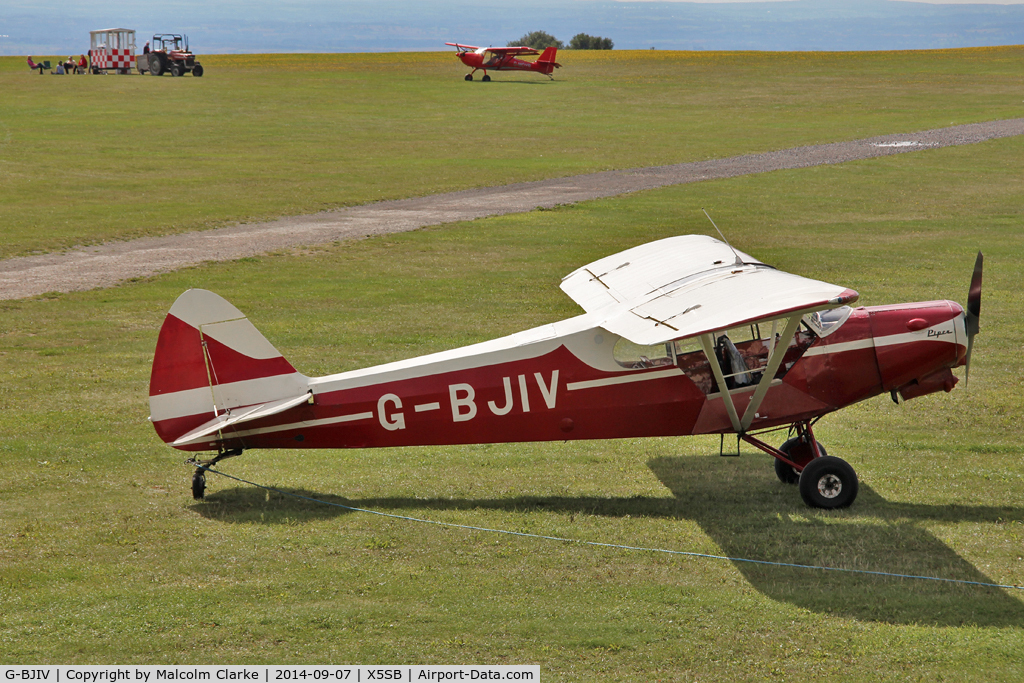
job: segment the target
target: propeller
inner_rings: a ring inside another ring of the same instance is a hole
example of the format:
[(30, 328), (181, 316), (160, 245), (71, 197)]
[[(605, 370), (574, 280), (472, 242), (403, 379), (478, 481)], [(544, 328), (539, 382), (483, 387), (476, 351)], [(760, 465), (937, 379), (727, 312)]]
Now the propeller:
[(965, 385), (969, 379), (969, 370), (974, 338), (979, 332), (979, 325), (981, 302), (983, 255), (980, 251), (977, 257), (968, 295), (965, 317), (965, 324), (968, 340), (965, 362)]

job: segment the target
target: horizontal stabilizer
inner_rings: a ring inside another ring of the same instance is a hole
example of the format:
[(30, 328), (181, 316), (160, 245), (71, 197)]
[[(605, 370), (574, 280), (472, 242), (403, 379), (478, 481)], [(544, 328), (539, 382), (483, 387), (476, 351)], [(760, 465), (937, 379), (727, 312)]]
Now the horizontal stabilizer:
[(239, 409), (234, 413), (226, 412), (180, 437), (170, 445), (177, 447), (191, 445), (202, 441), (211, 435), (233, 425), (248, 422), (280, 413), (306, 402), (310, 399), (311, 394), (307, 393), (298, 396)]

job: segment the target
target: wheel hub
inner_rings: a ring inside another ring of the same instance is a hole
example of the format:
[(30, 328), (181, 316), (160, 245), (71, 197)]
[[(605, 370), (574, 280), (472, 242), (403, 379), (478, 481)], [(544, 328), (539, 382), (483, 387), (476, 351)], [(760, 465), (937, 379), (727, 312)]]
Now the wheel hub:
[(817, 488), (822, 497), (829, 499), (834, 499), (842, 492), (842, 482), (840, 478), (833, 474), (827, 474), (818, 479)]

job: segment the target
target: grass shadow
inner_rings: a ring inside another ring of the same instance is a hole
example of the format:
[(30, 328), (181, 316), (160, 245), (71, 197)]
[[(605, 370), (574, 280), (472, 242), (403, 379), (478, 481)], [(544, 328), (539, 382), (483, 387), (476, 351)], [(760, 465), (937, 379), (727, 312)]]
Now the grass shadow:
[[(766, 458), (666, 457), (649, 460), (648, 467), (673, 495), (664, 497), (592, 497), (524, 496), (495, 499), (463, 499), (403, 497), (352, 499), (298, 489), (266, 490), (246, 487), (220, 490), (191, 508), (202, 516), (227, 522), (293, 523), (348, 514), (355, 508), (394, 512), (487, 509), (514, 512), (550, 511), (555, 513), (685, 519), (695, 520), (727, 557), (783, 563), (944, 578), (983, 583), (997, 583), (950, 548), (920, 523), (925, 521), (987, 523), (1024, 521), (1024, 508), (950, 505), (926, 505), (889, 502), (863, 483), (853, 508), (839, 511), (812, 510), (803, 504), (795, 487), (779, 482)], [(815, 612), (867, 621), (938, 626), (1020, 626), (1024, 621), (1024, 603), (1004, 590), (980, 586), (733, 561), (734, 565), (754, 588), (770, 598)]]
[(553, 83), (558, 81), (552, 80), (545, 81), (541, 80), (500, 79), (502, 80), (491, 80), (487, 85), (502, 84), (538, 85)]
[[(672, 494), (687, 517), (697, 522), (728, 556), (795, 564), (935, 577), (998, 584), (936, 537), (922, 522), (968, 523), (1024, 520), (1024, 509), (1017, 507), (908, 504), (888, 501), (862, 482), (857, 502), (847, 510), (823, 511), (805, 507), (795, 487), (777, 481), (770, 461), (763, 458), (734, 459), (665, 457), (651, 460), (647, 465)], [(735, 566), (758, 591), (770, 597), (818, 613), (897, 624), (1019, 626), (1024, 622), (1024, 603), (1003, 589), (931, 581), (761, 565), (735, 561)]]

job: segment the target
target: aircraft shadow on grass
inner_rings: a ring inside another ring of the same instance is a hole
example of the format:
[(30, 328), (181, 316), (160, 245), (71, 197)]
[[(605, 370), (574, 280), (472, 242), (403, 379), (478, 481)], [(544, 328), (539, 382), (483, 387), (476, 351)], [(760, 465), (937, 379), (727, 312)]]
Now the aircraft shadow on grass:
[[(717, 554), (735, 558), (935, 577), (982, 583), (996, 583), (919, 523), (931, 521), (950, 523), (1024, 522), (1024, 508), (899, 503), (887, 501), (861, 481), (857, 502), (848, 510), (824, 512), (805, 507), (796, 489), (777, 481), (771, 463), (762, 458), (719, 458), (665, 457), (648, 461), (649, 468), (671, 493), (671, 497), (608, 497), (520, 496), (500, 499), (396, 498), (351, 499), (297, 489), (264, 490), (239, 486), (210, 493), (205, 502), (192, 507), (198, 514), (221, 521), (279, 523), (296, 520), (328, 518), (352, 512), (343, 506), (409, 514), (413, 511), (487, 509), (515, 512), (539, 511), (617, 517), (644, 517), (694, 520), (721, 549)], [(768, 597), (818, 613), (886, 623), (943, 626), (975, 625), (1001, 627), (1024, 625), (1024, 602), (1004, 589), (943, 582), (732, 561), (736, 568), (754, 588)]]

